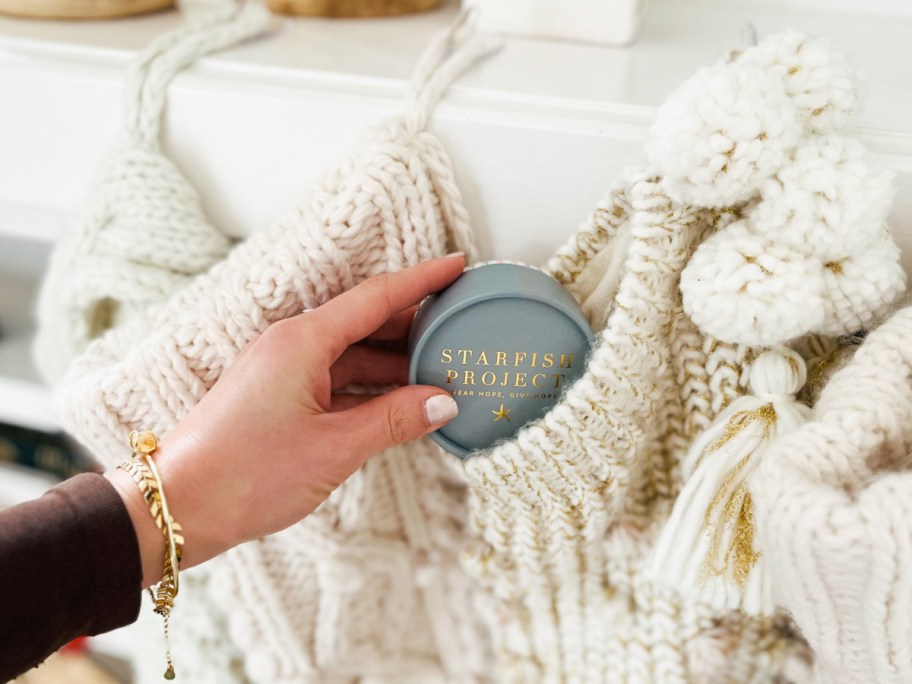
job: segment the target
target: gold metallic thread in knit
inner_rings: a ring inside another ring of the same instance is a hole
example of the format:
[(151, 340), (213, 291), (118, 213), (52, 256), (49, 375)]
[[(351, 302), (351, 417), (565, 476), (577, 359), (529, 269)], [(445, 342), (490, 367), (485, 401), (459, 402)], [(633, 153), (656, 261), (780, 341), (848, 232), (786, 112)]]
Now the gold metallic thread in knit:
[(776, 412), (772, 403), (768, 403), (757, 409), (740, 411), (736, 412), (728, 421), (723, 429), (723, 435), (709, 447), (708, 452), (716, 451), (721, 448), (748, 426), (758, 419), (764, 423), (762, 438), (769, 439), (771, 428), (776, 420)]
[(814, 392), (821, 386), (827, 375), (829, 366), (832, 365), (840, 348), (837, 347), (830, 352), (813, 366), (808, 374), (806, 387), (806, 391)]
[[(752, 504), (749, 493), (743, 483), (731, 491), (734, 482), (753, 458), (753, 451), (746, 455), (729, 471), (709, 505), (704, 516), (704, 527), (710, 536), (710, 550), (704, 563), (704, 573), (720, 576), (725, 573), (728, 567), (732, 567), (734, 579), (740, 584), (744, 583), (760, 555), (753, 547), (754, 531)], [(776, 420), (776, 411), (771, 403), (750, 411), (738, 411), (726, 424), (721, 437), (712, 444), (706, 453), (717, 451), (748, 427), (758, 421), (762, 423), (762, 440), (768, 440)], [(733, 535), (723, 555), (722, 548), (726, 529), (733, 529)], [(712, 517), (720, 506), (722, 510), (721, 519), (713, 525)], [(721, 562), (713, 562), (721, 556)]]
[(738, 584), (743, 585), (761, 553), (754, 550), (753, 546), (754, 534), (754, 525), (751, 496), (743, 483), (736, 491), (725, 507), (725, 515), (729, 524), (734, 526), (734, 537), (725, 559), (725, 567), (732, 565), (734, 578)]
[(798, 375), (800, 371), (799, 366), (797, 360), (790, 354), (785, 356), (790, 368), (795, 375)]

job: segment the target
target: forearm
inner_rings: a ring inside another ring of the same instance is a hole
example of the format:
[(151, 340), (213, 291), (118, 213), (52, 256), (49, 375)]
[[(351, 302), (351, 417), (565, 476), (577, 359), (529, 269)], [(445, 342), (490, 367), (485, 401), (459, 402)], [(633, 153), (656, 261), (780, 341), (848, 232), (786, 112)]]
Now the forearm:
[[(51, 489), (43, 497), (0, 513), (0, 585), (8, 591), (0, 615), (0, 681), (6, 681), (41, 663), (49, 655), (75, 637), (105, 632), (135, 621), (139, 611), (142, 589), (158, 582), (162, 576), (165, 542), (137, 485), (123, 469), (113, 469), (102, 477), (93, 473), (77, 476)], [(191, 568), (242, 541), (228, 513), (220, 515), (217, 495), (199, 495), (200, 478), (206, 480), (206, 467), (219, 468), (213, 457), (196, 451), (191, 459), (192, 440), (178, 438), (164, 443), (155, 453), (173, 517), (182, 523), (186, 540), (181, 569)], [(181, 466), (194, 461), (196, 478), (183, 471)]]
[(0, 513), (0, 584), (6, 592), (0, 619), (0, 681), (5, 681), (43, 661), (50, 653), (77, 636), (101, 633), (132, 622), (137, 618), (141, 597), (139, 553), (130, 519), (118, 494), (99, 475), (85, 474), (62, 483), (40, 498)]

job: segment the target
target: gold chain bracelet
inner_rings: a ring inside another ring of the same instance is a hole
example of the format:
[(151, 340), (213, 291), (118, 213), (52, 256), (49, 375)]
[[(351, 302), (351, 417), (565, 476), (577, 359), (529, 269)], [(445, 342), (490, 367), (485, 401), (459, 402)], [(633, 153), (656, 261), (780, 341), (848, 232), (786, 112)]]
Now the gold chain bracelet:
[(129, 473), (138, 486), (146, 502), (149, 506), (154, 522), (165, 538), (166, 545), (162, 578), (154, 592), (151, 586), (148, 590), (154, 606), (154, 611), (163, 616), (166, 647), (167, 668), (164, 674), (164, 679), (173, 680), (175, 676), (171, 655), (169, 636), (169, 619), (179, 588), (179, 567), (184, 541), (181, 527), (171, 516), (158, 468), (151, 456), (158, 446), (157, 437), (151, 431), (133, 431), (130, 435), (130, 443), (133, 450), (132, 456), (124, 461), (118, 466)]

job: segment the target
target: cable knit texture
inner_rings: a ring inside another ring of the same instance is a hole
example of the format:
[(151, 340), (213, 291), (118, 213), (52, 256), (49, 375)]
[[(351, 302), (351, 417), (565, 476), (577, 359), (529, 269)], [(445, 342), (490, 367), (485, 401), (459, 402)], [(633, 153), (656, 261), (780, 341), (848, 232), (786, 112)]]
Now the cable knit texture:
[(83, 351), (90, 340), (166, 298), (197, 275), (224, 258), (232, 243), (206, 218), (198, 194), (171, 160), (164, 155), (159, 140), (160, 119), (165, 103), (166, 86), (177, 73), (202, 56), (261, 33), (267, 26), (270, 14), (258, 5), (246, 4), (223, 8), (160, 38), (143, 51), (131, 65), (124, 86), (124, 129), (119, 142), (104, 161), (78, 225), (66, 232), (54, 250), (39, 297), (38, 322), (34, 356), (37, 367), (48, 382), (58, 382), (71, 360)]
[[(688, 451), (729, 416), (725, 409), (771, 394), (793, 406), (804, 364), (774, 355), (750, 371), (763, 346), (812, 332), (843, 332), (887, 309), (903, 284), (882, 214), (889, 192), (854, 143), (823, 137), (856, 106), (839, 62), (825, 45), (788, 34), (771, 38), (736, 60), (700, 73), (662, 106), (650, 146), (650, 166), (630, 169), (544, 268), (575, 296), (598, 335), (584, 374), (549, 412), (506, 440), (462, 462), (423, 439), (374, 457), (310, 517), (280, 533), (239, 547), (188, 574), (172, 624), (175, 661), (189, 682), (460, 682), (801, 683), (819, 680), (902, 681), (910, 666), (901, 569), (908, 540), (899, 480), (912, 434), (909, 355), (900, 346), (910, 317), (896, 317), (869, 340), (823, 392), (811, 422), (802, 408), (791, 432), (757, 449), (749, 479), (772, 606), (747, 613), (718, 601), (698, 587), (670, 585), (646, 571), (687, 480), (698, 466)], [(308, 206), (244, 241), (206, 272), (175, 289), (168, 300), (117, 324), (74, 361), (56, 396), (62, 422), (109, 466), (122, 459), (129, 430), (143, 426), (165, 434), (197, 403), (244, 346), (272, 322), (319, 305), (367, 277), (459, 249), (475, 257), (473, 238), (445, 150), (426, 127), (432, 108), (451, 80), (491, 47), (464, 16), (432, 43), (419, 64), (404, 116), (377, 130), (364, 148), (331, 172)], [(796, 345), (815, 357), (808, 386), (826, 381), (822, 370), (838, 344), (817, 334)], [(830, 195), (802, 182), (806, 167), (837, 176)], [(830, 252), (789, 249), (829, 225)], [(877, 219), (847, 208), (860, 191)], [(139, 681), (158, 681), (158, 660), (139, 670)], [(794, 195), (807, 196), (787, 221)], [(815, 660), (792, 615), (820, 656)], [(776, 380), (793, 371), (795, 383)]]

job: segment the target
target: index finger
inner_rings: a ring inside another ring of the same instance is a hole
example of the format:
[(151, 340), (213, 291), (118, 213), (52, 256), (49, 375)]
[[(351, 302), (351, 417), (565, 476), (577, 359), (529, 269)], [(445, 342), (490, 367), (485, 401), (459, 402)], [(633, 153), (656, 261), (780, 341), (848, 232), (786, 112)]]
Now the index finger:
[(429, 260), (399, 271), (371, 277), (314, 310), (308, 316), (325, 335), (327, 350), (332, 360), (337, 359), (345, 349), (374, 332), (393, 315), (421, 301), (425, 296), (439, 291), (451, 283), (462, 273), (464, 266), (464, 256), (461, 252), (439, 259)]

